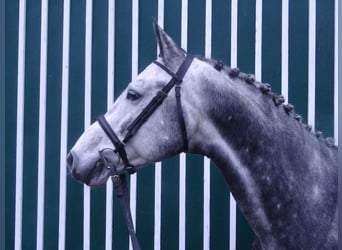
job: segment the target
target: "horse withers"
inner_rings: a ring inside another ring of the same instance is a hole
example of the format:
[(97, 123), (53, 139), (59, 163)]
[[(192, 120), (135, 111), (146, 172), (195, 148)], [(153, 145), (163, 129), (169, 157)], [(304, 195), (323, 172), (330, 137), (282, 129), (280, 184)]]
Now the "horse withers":
[(193, 57), (177, 46), (164, 30), (155, 24), (155, 31), (161, 55), (143, 71), (127, 87), (104, 116), (90, 126), (77, 141), (68, 154), (68, 165), (72, 176), (81, 182), (93, 186), (104, 185), (114, 170), (104, 164), (103, 150), (110, 149), (115, 153), (111, 154), (110, 159), (117, 173), (132, 172), (149, 163), (160, 161), (184, 151), (207, 156), (218, 166), (239, 206), (256, 235), (256, 239), (253, 245), (255, 249), (337, 249), (337, 149), (332, 140), (323, 138), (321, 133), (312, 131), (311, 126), (302, 124), (300, 116), (295, 113), (292, 105), (284, 103), (284, 98), (273, 93), (268, 85), (256, 81), (253, 76), (228, 67), (217, 61), (200, 57)]

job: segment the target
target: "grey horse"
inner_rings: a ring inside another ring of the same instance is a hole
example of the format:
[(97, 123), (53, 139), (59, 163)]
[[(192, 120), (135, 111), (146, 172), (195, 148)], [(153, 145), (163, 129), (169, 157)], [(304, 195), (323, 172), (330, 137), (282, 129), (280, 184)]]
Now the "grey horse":
[[(256, 239), (253, 245), (253, 249), (337, 249), (337, 188), (338, 184), (337, 147), (332, 140), (323, 138), (321, 133), (313, 131), (311, 127), (302, 123), (300, 116), (296, 114), (291, 104), (286, 104), (284, 98), (273, 93), (269, 85), (258, 82), (252, 76), (218, 63), (214, 60), (195, 56), (181, 83), (181, 106), (186, 132), (188, 152), (208, 156), (221, 171), (239, 207), (255, 233)], [(139, 129), (125, 146), (129, 162), (138, 168), (152, 162), (159, 161), (184, 151), (184, 140), (177, 112), (176, 98), (172, 89), (168, 96)], [(170, 81), (170, 74), (155, 63), (151, 63), (126, 88), (104, 116), (119, 139), (123, 139), (129, 126), (160, 89)], [(99, 151), (114, 146), (96, 121), (83, 134), (72, 148), (68, 156), (68, 164), (72, 175), (78, 180), (91, 186), (97, 186), (105, 184), (111, 174), (107, 168), (102, 167)], [(188, 54), (180, 47), (155, 23), (155, 31), (160, 52), (157, 62), (172, 72), (176, 72)], [(124, 169), (124, 164), (119, 155), (115, 155), (118, 169)]]

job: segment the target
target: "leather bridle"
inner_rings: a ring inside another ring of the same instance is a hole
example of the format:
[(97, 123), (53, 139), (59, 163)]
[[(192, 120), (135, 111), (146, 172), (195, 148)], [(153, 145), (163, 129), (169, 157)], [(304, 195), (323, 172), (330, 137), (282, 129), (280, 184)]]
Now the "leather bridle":
[(179, 120), (180, 128), (183, 140), (183, 151), (188, 152), (188, 138), (181, 102), (181, 83), (193, 60), (193, 55), (188, 54), (176, 73), (172, 72), (169, 68), (157, 61), (152, 62), (157, 65), (172, 77), (170, 81), (162, 88), (128, 127), (127, 132), (123, 140), (121, 141), (108, 123), (104, 115), (100, 115), (97, 119), (99, 124), (111, 141), (115, 148), (113, 152), (119, 155), (124, 164), (124, 171), (118, 171), (116, 164), (111, 163), (108, 154), (104, 154), (103, 149), (99, 152), (103, 164), (110, 170), (115, 192), (120, 201), (120, 203), (124, 212), (128, 229), (130, 234), (133, 247), (134, 250), (139, 250), (140, 248), (135, 232), (130, 211), (128, 197), (126, 182), (126, 173), (132, 174), (136, 172), (136, 167), (129, 162), (125, 148), (125, 146), (132, 137), (136, 134), (139, 129), (161, 104), (167, 96), (171, 89), (175, 86), (175, 92), (178, 118)]

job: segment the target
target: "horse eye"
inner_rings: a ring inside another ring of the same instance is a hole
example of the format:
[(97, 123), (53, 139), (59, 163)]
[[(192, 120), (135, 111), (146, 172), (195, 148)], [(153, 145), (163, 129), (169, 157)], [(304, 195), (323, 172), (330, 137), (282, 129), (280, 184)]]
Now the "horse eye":
[(140, 98), (141, 96), (140, 94), (132, 90), (129, 90), (127, 93), (126, 99), (134, 101)]

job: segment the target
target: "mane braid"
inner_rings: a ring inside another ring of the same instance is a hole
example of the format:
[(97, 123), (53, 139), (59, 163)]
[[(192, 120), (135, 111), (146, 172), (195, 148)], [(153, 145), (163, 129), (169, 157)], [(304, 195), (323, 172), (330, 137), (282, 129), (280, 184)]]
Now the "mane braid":
[(275, 94), (277, 93), (272, 92), (270, 84), (266, 83), (257, 82), (253, 74), (249, 74), (241, 72), (238, 68), (231, 68), (230, 66), (223, 64), (223, 67), (220, 66), (218, 70), (216, 66), (219, 62), (220, 64), (223, 62), (213, 59), (209, 59), (204, 57), (200, 55), (196, 55), (195, 57), (200, 60), (209, 64), (220, 72), (224, 72), (229, 78), (233, 79), (237, 78), (242, 81), (258, 89), (267, 97), (272, 98), (273, 101), (276, 107), (282, 107), (287, 114), (292, 118), (301, 123), (303, 128), (307, 130), (310, 134), (315, 135), (318, 140), (324, 141), (327, 146), (334, 149), (338, 149), (338, 147), (335, 143), (333, 138), (330, 137), (326, 138), (323, 137), (323, 133), (320, 131), (316, 131), (312, 130), (312, 125), (304, 124), (301, 116), (295, 113), (293, 104), (285, 104), (285, 98), (281, 95)]

